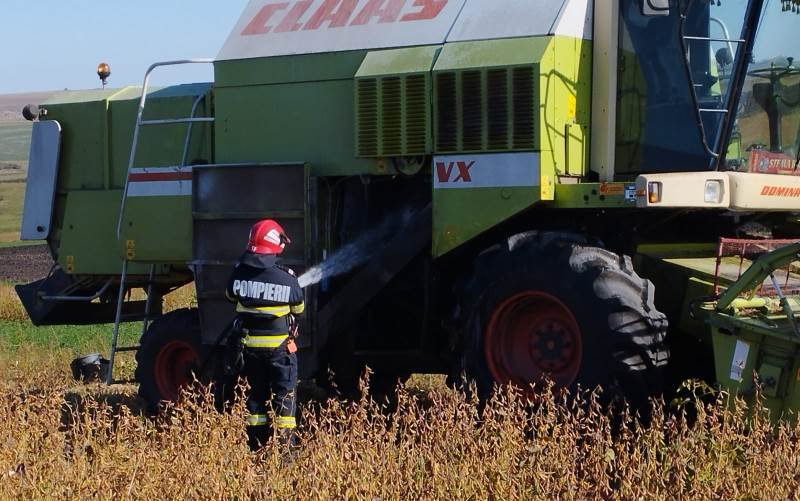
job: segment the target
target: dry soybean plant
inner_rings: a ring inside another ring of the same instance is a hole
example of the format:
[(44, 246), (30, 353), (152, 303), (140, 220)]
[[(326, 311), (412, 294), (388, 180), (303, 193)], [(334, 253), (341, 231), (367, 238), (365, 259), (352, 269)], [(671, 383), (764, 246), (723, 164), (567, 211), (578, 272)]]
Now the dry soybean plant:
[(798, 498), (800, 467), (797, 450), (800, 428), (792, 425), (771, 426), (761, 412), (749, 421), (742, 402), (729, 407), (723, 394), (710, 403), (692, 402), (692, 423), (680, 412), (656, 408), (647, 427), (627, 413), (613, 414), (603, 408), (593, 392), (574, 400), (545, 389), (532, 401), (511, 390), (501, 392), (481, 411), (462, 394), (442, 388), (425, 391), (401, 388), (391, 411), (367, 398), (354, 402), (333, 399), (303, 405), (299, 452), (294, 462), (286, 463), (277, 444), (271, 444), (259, 454), (249, 453), (244, 442), (242, 392), (225, 413), (216, 411), (210, 392), (199, 390), (154, 418), (142, 415), (133, 389), (93, 388), (80, 392), (69, 388), (65, 380), (54, 384), (48, 373), (40, 372), (0, 387), (0, 498), (97, 497), (216, 499), (288, 498), (313, 499), (772, 499)]

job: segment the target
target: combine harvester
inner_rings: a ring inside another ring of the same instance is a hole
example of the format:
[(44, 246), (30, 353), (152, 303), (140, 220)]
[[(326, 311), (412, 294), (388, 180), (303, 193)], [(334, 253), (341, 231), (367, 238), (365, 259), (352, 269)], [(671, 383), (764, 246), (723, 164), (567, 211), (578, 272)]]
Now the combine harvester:
[[(306, 289), (308, 310), (300, 343), (301, 376), (325, 381), (329, 367), (340, 391), (353, 390), (364, 365), (374, 369), (373, 389), (381, 390), (417, 371), (468, 377), (485, 397), (494, 383), (530, 384), (546, 374), (562, 387), (602, 385), (610, 398), (625, 397), (635, 405), (688, 377), (700, 377), (748, 395), (757, 372), (775, 416), (800, 407), (800, 336), (794, 314), (797, 247), (779, 248), (800, 238), (800, 147), (800, 72), (792, 57), (800, 54), (798, 1), (709, 0), (252, 0), (215, 60), (158, 62), (147, 72), (144, 87), (64, 93), (26, 112), (35, 122), (22, 238), (47, 241), (57, 264), (46, 279), (17, 289), (35, 325), (115, 323), (110, 360), (124, 350), (135, 351), (140, 394), (151, 404), (176, 399), (193, 372), (208, 380), (221, 380), (219, 339), (235, 312), (223, 296), (224, 285), (254, 220), (278, 218), (293, 240), (285, 262), (302, 271), (348, 248), (355, 270), (337, 269)], [(151, 89), (150, 75), (165, 65), (213, 63), (216, 82)], [(161, 315), (162, 296), (194, 281), (199, 308)], [(144, 321), (140, 346), (116, 346), (120, 322)], [(145, 289), (147, 300), (130, 300), (130, 290)]]

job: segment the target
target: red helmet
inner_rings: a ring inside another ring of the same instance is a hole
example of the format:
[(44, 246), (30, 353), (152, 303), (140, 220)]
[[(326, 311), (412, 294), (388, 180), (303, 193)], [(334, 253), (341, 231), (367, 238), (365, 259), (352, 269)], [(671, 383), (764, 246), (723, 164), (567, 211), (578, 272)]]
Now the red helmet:
[(282, 253), (286, 244), (291, 243), (291, 241), (285, 233), (282, 227), (275, 220), (262, 220), (255, 224), (250, 231), (248, 246), (247, 250), (252, 253), (259, 254), (277, 255)]

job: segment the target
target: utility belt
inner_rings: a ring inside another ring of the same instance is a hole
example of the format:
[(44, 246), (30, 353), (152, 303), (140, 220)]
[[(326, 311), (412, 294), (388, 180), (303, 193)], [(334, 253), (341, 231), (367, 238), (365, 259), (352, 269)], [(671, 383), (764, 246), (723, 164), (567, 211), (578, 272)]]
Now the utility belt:
[(242, 329), (243, 339), (243, 345), (248, 348), (265, 349), (274, 349), (279, 348), (289, 339), (290, 335), (287, 333), (281, 333), (265, 335), (259, 335), (257, 331), (252, 331), (248, 329)]

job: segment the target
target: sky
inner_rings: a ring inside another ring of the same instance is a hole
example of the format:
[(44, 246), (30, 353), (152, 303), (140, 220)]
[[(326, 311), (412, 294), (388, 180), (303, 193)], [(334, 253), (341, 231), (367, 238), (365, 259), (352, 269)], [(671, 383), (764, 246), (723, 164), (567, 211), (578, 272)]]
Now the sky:
[[(2, 4), (0, 36), (0, 94), (40, 91), (95, 88), (101, 85), (95, 71), (98, 63), (107, 61), (112, 69), (109, 86), (140, 85), (147, 67), (154, 62), (190, 58), (215, 58), (248, 0), (0, 0)], [(756, 54), (757, 59), (779, 55), (796, 55), (798, 40), (788, 34), (797, 32), (800, 16), (780, 12), (780, 0), (769, 0), (768, 7), (779, 23), (765, 34)], [(160, 69), (152, 81), (157, 86), (181, 83), (213, 81), (213, 70), (209, 64)], [(731, 29), (737, 31), (741, 23), (730, 20)], [(737, 0), (734, 5), (744, 5), (743, 0)], [(731, 9), (738, 13), (742, 7)]]
[[(215, 58), (248, 0), (2, 0), (0, 39), (0, 94), (40, 91), (95, 88), (101, 84), (96, 74), (97, 63), (106, 62), (113, 68), (108, 86), (140, 85), (147, 67), (154, 62), (176, 59), (197, 58)], [(192, 65), (177, 69), (171, 68), (160, 70), (152, 82), (156, 85), (208, 81), (214, 80), (211, 65)]]

